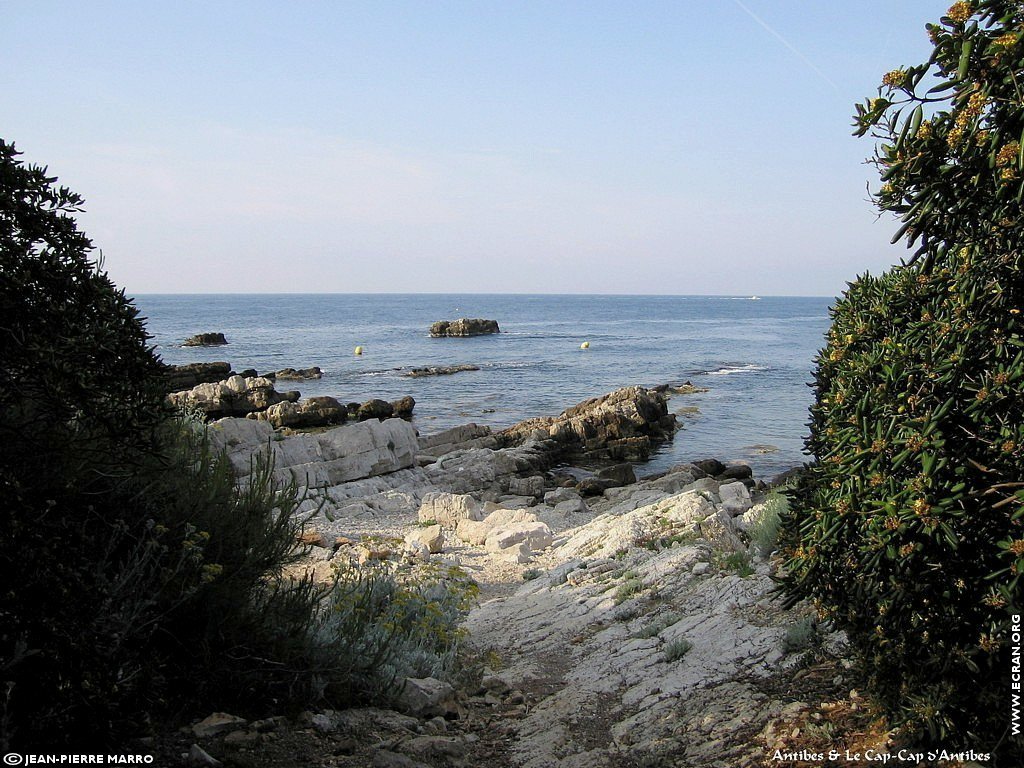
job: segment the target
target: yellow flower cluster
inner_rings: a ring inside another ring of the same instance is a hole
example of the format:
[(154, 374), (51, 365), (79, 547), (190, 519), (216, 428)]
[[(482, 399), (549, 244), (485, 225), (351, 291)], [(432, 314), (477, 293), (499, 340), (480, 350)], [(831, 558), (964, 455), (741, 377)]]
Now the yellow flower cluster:
[(1016, 161), (1020, 151), (1020, 147), (1018, 141), (1012, 141), (1000, 148), (996, 158), (996, 165), (1001, 168), (1007, 166)]
[(1017, 33), (1010, 32), (1002, 35), (993, 41), (993, 46), (1009, 49), (1018, 43), (1019, 37)]
[(889, 72), (884, 75), (882, 81), (883, 85), (894, 88), (899, 87), (906, 81), (906, 72), (900, 68)]
[(947, 15), (950, 20), (956, 23), (963, 23), (972, 15), (973, 11), (970, 3), (963, 0), (959, 0), (948, 9)]
[(932, 135), (932, 125), (931, 121), (925, 120), (919, 126), (916, 137), (922, 140), (928, 140)]

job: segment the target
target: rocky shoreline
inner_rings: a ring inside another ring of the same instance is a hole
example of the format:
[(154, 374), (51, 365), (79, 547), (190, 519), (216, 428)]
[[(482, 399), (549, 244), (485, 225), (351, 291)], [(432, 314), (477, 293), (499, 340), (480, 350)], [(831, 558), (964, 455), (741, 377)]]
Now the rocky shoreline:
[[(311, 434), (280, 434), (266, 421), (230, 418), (209, 425), (216, 445), (225, 448), (243, 484), (259, 453), (273, 456), (277, 482), (297, 481), (308, 489), (307, 555), (292, 573), (328, 582), (338, 566), (359, 568), (363, 563), (434, 564), (463, 569), (481, 587), (480, 602), (465, 621), (464, 668), (460, 680), (408, 680), (395, 710), (322, 711), (270, 727), (238, 720), (205, 738), (202, 722), (183, 737), (208, 753), (253, 765), (291, 764), (275, 748), (301, 749), (339, 766), (523, 766), (527, 768), (769, 764), (769, 752), (795, 742), (792, 724), (857, 705), (835, 653), (842, 638), (818, 632), (808, 607), (786, 611), (772, 597), (773, 552), (761, 533), (773, 513), (764, 487), (743, 467), (704, 459), (637, 482), (632, 465), (618, 461), (623, 454), (642, 456), (652, 443), (670, 438), (676, 429), (660, 393), (634, 386), (580, 404), (555, 417), (530, 420), (500, 433), (474, 424), (423, 437), (403, 419), (370, 420)], [(770, 693), (823, 655), (829, 649), (817, 701)], [(601, 472), (581, 473), (565, 463), (598, 456), (607, 460)], [(803, 628), (807, 637), (794, 641), (794, 628)]]

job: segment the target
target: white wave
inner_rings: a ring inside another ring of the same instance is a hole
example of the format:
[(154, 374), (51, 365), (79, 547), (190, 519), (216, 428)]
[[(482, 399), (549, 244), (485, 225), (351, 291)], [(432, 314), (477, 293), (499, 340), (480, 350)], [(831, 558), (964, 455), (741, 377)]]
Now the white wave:
[(768, 370), (768, 367), (754, 364), (745, 364), (747, 365), (724, 366), (715, 370), (705, 372), (706, 375), (730, 375), (742, 373), (747, 373), (764, 371)]

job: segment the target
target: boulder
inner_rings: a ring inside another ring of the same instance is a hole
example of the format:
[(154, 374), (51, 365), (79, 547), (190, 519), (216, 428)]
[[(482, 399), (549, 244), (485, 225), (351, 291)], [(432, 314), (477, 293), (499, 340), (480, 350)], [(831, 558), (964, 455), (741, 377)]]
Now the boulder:
[(724, 472), (727, 467), (721, 461), (712, 458), (695, 461), (692, 465), (703, 471), (706, 475), (713, 476), (717, 476)]
[(734, 517), (741, 515), (751, 508), (752, 504), (751, 498), (748, 490), (745, 484), (741, 480), (720, 485), (718, 492), (724, 510)]
[(549, 526), (539, 521), (534, 522), (519, 522), (496, 527), (487, 535), (484, 544), (485, 549), (489, 552), (499, 552), (524, 542), (531, 550), (536, 551), (549, 547), (552, 543), (553, 538)]
[(461, 318), (453, 321), (439, 321), (432, 324), (430, 330), (430, 336), (435, 337), (466, 337), (500, 333), (499, 324), (494, 320)]
[(430, 492), (423, 497), (418, 514), (419, 522), (433, 521), (446, 528), (456, 528), (462, 520), (478, 521), (483, 519), (479, 504), (473, 497), (467, 494), (455, 494), (444, 492)]
[(415, 405), (415, 401), (413, 397), (407, 395), (395, 401), (391, 401), (392, 415), (396, 417), (407, 418), (412, 416)]
[(599, 469), (596, 474), (598, 478), (615, 480), (619, 485), (627, 485), (635, 483), (637, 479), (632, 465), (628, 463), (621, 463)]
[(359, 421), (365, 421), (373, 418), (382, 420), (389, 418), (393, 415), (393, 406), (388, 402), (378, 399), (372, 399), (359, 405), (357, 413), (357, 417)]
[(413, 378), (433, 376), (451, 375), (460, 372), (480, 370), (479, 366), (468, 364), (462, 364), (464, 365), (428, 367), (414, 368), (402, 374), (403, 376)]
[(271, 406), (259, 414), (258, 418), (267, 420), (276, 428), (286, 427), (295, 428), (309, 428), (326, 426), (343, 423), (347, 417), (347, 408), (334, 398), (327, 396), (310, 397), (297, 403), (283, 402)]
[(511, 427), (501, 433), (506, 445), (518, 445), (541, 436), (552, 440), (557, 454), (593, 458), (628, 460), (643, 460), (648, 458), (654, 446), (671, 438), (676, 430), (675, 416), (668, 413), (666, 397), (652, 390), (634, 386), (620, 389), (606, 395), (585, 401), (565, 411), (557, 417), (546, 417), (527, 420)]
[(544, 493), (545, 482), (543, 477), (538, 475), (523, 478), (517, 477), (511, 478), (509, 484), (509, 493), (518, 496), (541, 497)]
[(222, 712), (215, 712), (192, 726), (192, 732), (198, 738), (207, 738), (245, 727), (248, 721), (243, 718)]
[(564, 487), (560, 487), (546, 493), (543, 498), (544, 503), (550, 505), (554, 506), (560, 503), (580, 498), (579, 494), (574, 488)]
[(429, 677), (420, 679), (412, 678), (406, 678), (396, 701), (396, 708), (401, 712), (419, 718), (429, 718), (457, 713), (458, 710), (454, 688), (449, 684), (434, 678)]
[(189, 390), (169, 393), (168, 401), (175, 407), (194, 410), (200, 410), (210, 418), (217, 418), (246, 415), (265, 410), (276, 403), (298, 400), (299, 393), (293, 392), (280, 393), (275, 390), (273, 382), (263, 377), (246, 378), (239, 375), (234, 375), (221, 382), (200, 384)]
[(487, 515), (483, 520), (475, 520), (465, 519), (459, 522), (456, 528), (456, 536), (462, 541), (475, 545), (483, 545), (492, 531), (501, 526), (526, 522), (538, 522), (536, 515), (523, 509), (499, 509)]
[(203, 333), (197, 334), (188, 338), (182, 342), (182, 347), (214, 346), (217, 345), (224, 345), (228, 343), (223, 333), (217, 332), (211, 333)]
[(597, 496), (601, 495), (610, 488), (616, 487), (620, 484), (610, 479), (592, 477), (582, 479), (576, 486), (576, 490), (581, 496), (588, 497)]
[(164, 368), (163, 373), (166, 384), (167, 391), (176, 392), (190, 389), (202, 383), (214, 383), (227, 379), (231, 374), (231, 368), (229, 362), (219, 362), (195, 363), (180, 365), (169, 365)]
[(724, 480), (744, 480), (752, 478), (752, 469), (749, 465), (743, 464), (732, 464), (725, 467), (722, 472), (718, 473), (718, 477)]
[(405, 538), (405, 543), (410, 544), (421, 543), (427, 547), (429, 553), (434, 554), (441, 552), (444, 546), (445, 540), (441, 525), (435, 525), (419, 528), (409, 533)]

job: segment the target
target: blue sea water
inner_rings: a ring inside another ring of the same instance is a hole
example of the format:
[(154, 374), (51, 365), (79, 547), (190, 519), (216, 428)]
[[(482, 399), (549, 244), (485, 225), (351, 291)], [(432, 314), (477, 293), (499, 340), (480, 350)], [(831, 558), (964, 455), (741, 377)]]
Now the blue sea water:
[[(318, 381), (290, 382), (283, 388), (300, 390), (303, 396), (330, 395), (344, 402), (415, 397), (415, 424), (423, 435), (468, 422), (503, 427), (532, 416), (553, 415), (582, 400), (624, 386), (690, 382), (710, 390), (706, 393), (672, 397), (670, 411), (696, 407), (697, 413), (679, 416), (684, 428), (639, 471), (645, 475), (682, 462), (706, 457), (745, 461), (764, 479), (803, 462), (813, 356), (823, 343), (831, 299), (816, 297), (765, 297), (534, 295), (232, 294), (228, 295), (145, 295), (136, 297), (158, 352), (167, 363), (227, 360), (235, 370), (322, 367), (325, 376)], [(427, 332), (434, 320), (478, 317), (498, 320), (502, 333), (492, 336), (434, 339)], [(410, 367), (474, 364), (481, 369), (440, 377), (408, 378), (401, 374)], [(179, 344), (191, 334), (222, 331), (230, 343), (224, 347), (184, 348)]]

